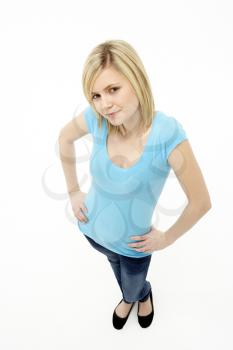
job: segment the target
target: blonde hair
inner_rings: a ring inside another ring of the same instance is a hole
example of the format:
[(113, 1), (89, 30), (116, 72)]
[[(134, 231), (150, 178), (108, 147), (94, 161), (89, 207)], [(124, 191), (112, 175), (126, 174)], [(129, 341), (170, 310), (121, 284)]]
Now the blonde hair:
[[(142, 61), (135, 50), (130, 44), (123, 40), (108, 40), (96, 46), (88, 55), (84, 64), (82, 76), (82, 82), (84, 94), (89, 103), (95, 112), (98, 120), (98, 127), (101, 128), (104, 117), (96, 110), (91, 94), (93, 84), (95, 80), (104, 68), (113, 67), (125, 77), (131, 84), (137, 96), (142, 117), (140, 121), (140, 129), (145, 130), (151, 126), (155, 113), (155, 106), (150, 83)], [(106, 118), (108, 132), (115, 132), (123, 135), (126, 131), (123, 125), (117, 126), (112, 125)]]

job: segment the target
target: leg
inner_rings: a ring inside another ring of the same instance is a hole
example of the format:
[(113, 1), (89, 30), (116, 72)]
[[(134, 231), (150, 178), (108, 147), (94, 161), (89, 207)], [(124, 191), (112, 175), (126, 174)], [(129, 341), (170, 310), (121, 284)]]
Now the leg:
[(109, 256), (107, 258), (110, 263), (111, 266), (117, 280), (119, 286), (122, 292), (121, 277), (120, 260), (119, 256), (115, 257)]
[(120, 261), (119, 255), (117, 253), (113, 252), (102, 246), (86, 235), (84, 235), (92, 246), (94, 248), (105, 255), (106, 255), (109, 262), (117, 280), (119, 286), (122, 292), (121, 280)]
[(148, 298), (151, 290), (151, 286), (150, 282), (146, 280), (147, 274), (151, 260), (152, 254), (145, 257), (139, 258), (133, 258), (120, 255), (121, 273), (121, 282), (123, 293), (123, 298), (126, 303), (131, 303), (135, 301), (146, 301)]

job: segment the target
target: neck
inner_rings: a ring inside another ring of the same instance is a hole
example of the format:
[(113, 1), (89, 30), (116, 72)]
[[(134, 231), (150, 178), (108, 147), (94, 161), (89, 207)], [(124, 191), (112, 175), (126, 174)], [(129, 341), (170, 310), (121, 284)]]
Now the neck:
[(136, 137), (141, 135), (142, 131), (140, 127), (140, 117), (138, 114), (137, 116), (133, 116), (135, 117), (131, 119), (133, 120), (127, 121), (127, 122), (120, 126), (121, 130), (123, 136), (128, 139)]

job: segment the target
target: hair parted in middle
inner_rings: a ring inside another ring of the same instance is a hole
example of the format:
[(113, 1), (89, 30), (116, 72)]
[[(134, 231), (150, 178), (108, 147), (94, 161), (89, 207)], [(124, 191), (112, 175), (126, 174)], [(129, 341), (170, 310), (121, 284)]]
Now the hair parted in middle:
[[(127, 42), (123, 40), (107, 40), (94, 47), (87, 57), (83, 67), (82, 78), (82, 83), (84, 95), (95, 112), (98, 120), (98, 127), (101, 128), (102, 126), (103, 117), (96, 109), (93, 102), (91, 93), (93, 84), (101, 72), (106, 68), (113, 67), (126, 78), (127, 78), (135, 92), (139, 101), (139, 106), (142, 117), (140, 121), (140, 130), (146, 130), (151, 126), (155, 113), (155, 105), (150, 82), (142, 61), (134, 48)], [(108, 132), (114, 132), (124, 135), (126, 130), (123, 125), (117, 126), (112, 125), (108, 120), (106, 120), (107, 124)]]

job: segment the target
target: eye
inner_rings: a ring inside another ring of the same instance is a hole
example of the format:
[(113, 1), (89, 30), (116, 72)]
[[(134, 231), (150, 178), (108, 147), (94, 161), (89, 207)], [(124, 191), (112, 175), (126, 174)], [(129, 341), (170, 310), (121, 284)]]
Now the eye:
[[(118, 90), (120, 88), (118, 87), (112, 87), (114, 88), (110, 88), (110, 90), (114, 90), (114, 92)], [(92, 100), (96, 100), (97, 99), (93, 97), (98, 96), (100, 95), (97, 94), (92, 96)]]
[(114, 87), (110, 89), (110, 90), (114, 89), (112, 90), (116, 91), (120, 88), (116, 87)]
[(92, 98), (92, 100), (96, 99), (94, 97), (98, 95), (93, 95)]

